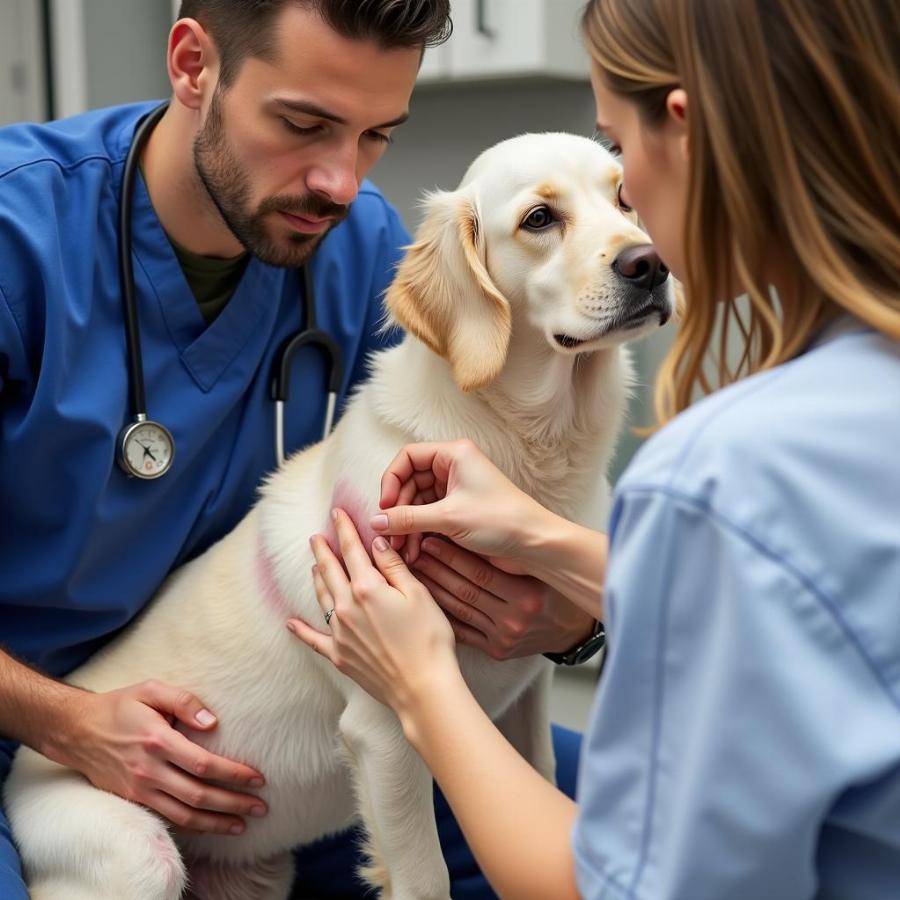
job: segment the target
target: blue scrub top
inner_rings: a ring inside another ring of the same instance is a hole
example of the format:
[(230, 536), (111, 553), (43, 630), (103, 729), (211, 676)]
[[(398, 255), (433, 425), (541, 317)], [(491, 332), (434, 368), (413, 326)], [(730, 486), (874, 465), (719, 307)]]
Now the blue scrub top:
[(584, 899), (795, 900), (814, 897), (877, 900), (900, 896), (900, 345), (850, 322), (798, 359), (721, 391), (683, 414), (645, 445), (617, 487), (611, 525), (611, 551), (605, 599), (610, 648), (582, 757), (577, 796), (581, 807), (573, 835), (578, 885)]
[[(18, 125), (0, 129), (0, 503), (0, 645), (56, 676), (78, 665), (138, 612), (173, 568), (193, 557), (231, 530), (252, 504), (263, 474), (275, 467), (273, 409), (269, 394), (272, 357), (284, 338), (300, 328), (299, 275), (251, 260), (236, 292), (218, 318), (207, 327), (139, 177), (134, 194), (133, 255), (149, 415), (172, 431), (176, 448), (172, 470), (156, 482), (128, 479), (116, 463), (116, 434), (131, 417), (121, 295), (116, 254), (122, 168), (136, 123), (154, 104), (138, 104), (103, 110), (46, 125)], [(383, 295), (408, 237), (396, 213), (371, 184), (364, 183), (347, 219), (328, 235), (312, 261), (318, 321), (342, 348), (345, 370), (342, 396), (365, 375), (365, 356), (388, 341), (377, 334)], [(325, 414), (326, 365), (316, 348), (296, 355), (284, 424), (288, 452), (319, 439)]]

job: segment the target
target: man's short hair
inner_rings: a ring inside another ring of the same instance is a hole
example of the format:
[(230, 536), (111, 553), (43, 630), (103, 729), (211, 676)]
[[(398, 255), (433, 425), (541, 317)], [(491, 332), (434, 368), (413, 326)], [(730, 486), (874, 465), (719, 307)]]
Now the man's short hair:
[(450, 0), (182, 0), (179, 16), (196, 19), (214, 39), (220, 55), (220, 80), (222, 88), (229, 86), (237, 76), (244, 58), (255, 57), (271, 61), (275, 57), (276, 45), (273, 24), (277, 16), (286, 5), (293, 4), (315, 10), (329, 26), (342, 36), (351, 39), (373, 41), (386, 50), (418, 47), (423, 49), (443, 43), (451, 34)]

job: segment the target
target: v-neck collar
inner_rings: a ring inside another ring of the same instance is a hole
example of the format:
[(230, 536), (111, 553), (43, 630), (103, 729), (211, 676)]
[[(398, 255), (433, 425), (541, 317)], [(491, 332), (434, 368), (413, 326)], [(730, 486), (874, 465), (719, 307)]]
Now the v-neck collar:
[[(271, 330), (278, 311), (279, 283), (285, 272), (251, 258), (234, 294), (214, 322), (207, 326), (166, 235), (153, 208), (143, 177), (138, 173), (134, 185), (132, 237), (137, 279), (141, 268), (156, 297), (169, 334), (179, 353), (180, 360), (201, 389), (208, 393), (250, 338), (258, 329)], [(138, 304), (142, 294), (138, 291)]]

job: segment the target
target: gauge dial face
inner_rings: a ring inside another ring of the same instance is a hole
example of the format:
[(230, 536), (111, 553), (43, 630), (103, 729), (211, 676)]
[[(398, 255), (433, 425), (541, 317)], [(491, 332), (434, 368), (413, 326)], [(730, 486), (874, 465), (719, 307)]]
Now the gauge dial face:
[(127, 471), (137, 477), (147, 479), (157, 478), (167, 471), (171, 463), (173, 455), (173, 444), (171, 436), (165, 427), (150, 421), (135, 424), (127, 433), (124, 440), (123, 457)]

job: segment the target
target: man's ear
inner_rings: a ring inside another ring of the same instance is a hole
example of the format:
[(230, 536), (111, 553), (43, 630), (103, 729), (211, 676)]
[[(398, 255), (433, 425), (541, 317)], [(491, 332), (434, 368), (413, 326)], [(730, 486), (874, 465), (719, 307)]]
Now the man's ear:
[(214, 43), (203, 27), (195, 19), (185, 18), (177, 22), (170, 31), (167, 56), (167, 66), (173, 94), (180, 103), (189, 109), (199, 110), (203, 104), (205, 95), (211, 95), (218, 72), (218, 58)]
[(475, 202), (460, 192), (436, 192), (428, 195), (424, 202), (426, 213), (413, 245), (409, 247), (386, 297), (387, 308), (397, 322), (449, 362), (457, 383), (464, 392), (484, 387), (497, 377), (506, 359), (511, 330), (510, 304), (493, 283), (484, 265), (484, 239)]

